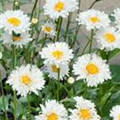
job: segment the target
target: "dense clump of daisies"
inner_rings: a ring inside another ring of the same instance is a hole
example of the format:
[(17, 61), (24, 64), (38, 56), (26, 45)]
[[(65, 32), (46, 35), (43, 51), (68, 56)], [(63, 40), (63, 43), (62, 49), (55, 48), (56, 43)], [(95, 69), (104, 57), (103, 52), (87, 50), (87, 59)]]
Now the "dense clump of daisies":
[[(100, 115), (102, 108), (98, 109), (97, 101), (93, 100), (87, 99), (86, 94), (88, 88), (93, 89), (98, 92), (99, 87), (103, 84), (108, 82), (112, 79), (112, 75), (109, 64), (108, 59), (103, 58), (100, 53), (100, 50), (106, 54), (116, 49), (120, 49), (120, 20), (119, 22), (120, 14), (120, 10), (118, 7), (111, 15), (115, 20), (114, 25), (111, 25), (111, 21), (108, 15), (104, 12), (92, 9), (85, 11), (81, 12), (77, 15), (76, 20), (78, 26), (84, 26), (88, 32), (92, 32), (89, 40), (90, 45), (88, 53), (84, 54), (84, 52), (80, 55), (76, 55), (74, 47), (69, 42), (63, 41), (62, 34), (60, 36), (62, 20), (67, 18), (73, 12), (79, 8), (77, 0), (46, 0), (43, 7), (44, 11), (44, 15), (46, 15), (47, 19), (40, 27), (40, 33), (42, 30), (44, 36), (40, 42), (36, 40), (34, 44), (33, 38), (37, 39), (30, 33), (34, 31), (32, 28), (35, 24), (39, 23), (39, 20), (35, 18), (31, 19), (28, 15), (24, 13), (20, 10), (8, 10), (0, 15), (0, 27), (3, 31), (2, 37), (0, 39), (3, 45), (11, 50), (13, 47), (13, 55), (16, 54), (14, 50), (18, 50), (21, 52), (21, 56), (13, 56), (13, 69), (8, 70), (9, 75), (8, 75), (6, 83), (11, 86), (14, 92), (18, 92), (16, 98), (23, 97), (29, 97), (31, 95), (35, 94), (36, 98), (40, 96), (42, 97), (40, 104), (40, 108), (33, 112), (34, 117), (29, 120), (35, 119), (33, 120), (99, 120), (101, 119)], [(112, 109), (108, 111), (110, 113), (110, 117), (116, 120), (120, 120), (120, 105), (115, 105)], [(76, 83), (79, 82), (86, 87), (78, 93), (74, 93), (74, 83)], [(97, 52), (92, 50), (93, 46), (93, 41), (94, 39), (97, 45)], [(55, 86), (53, 94), (51, 93), (48, 97), (44, 92), (51, 92), (53, 86)], [(64, 91), (61, 95), (60, 91), (63, 87), (65, 92)], [(18, 64), (16, 65), (16, 59), (20, 59)], [(68, 78), (68, 83), (73, 85), (67, 85), (67, 80)], [(24, 58), (24, 53), (26, 57), (27, 56), (25, 61)], [(32, 114), (31, 109), (28, 114)], [(35, 58), (35, 62), (31, 61)], [(68, 90), (72, 87), (72, 91)], [(29, 57), (29, 54), (34, 57)], [(37, 37), (39, 40), (39, 33)], [(105, 98), (103, 101), (107, 101)], [(32, 50), (32, 45), (34, 46)], [(108, 98), (111, 96), (107, 96)], [(67, 104), (63, 104), (67, 102)], [(49, 40), (49, 42), (46, 41)], [(93, 94), (96, 95), (96, 93)]]

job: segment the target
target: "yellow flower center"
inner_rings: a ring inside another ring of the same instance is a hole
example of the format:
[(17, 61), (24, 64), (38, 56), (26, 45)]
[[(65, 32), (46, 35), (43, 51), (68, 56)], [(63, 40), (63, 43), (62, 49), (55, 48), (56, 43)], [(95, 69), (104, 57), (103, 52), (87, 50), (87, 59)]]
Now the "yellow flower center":
[(14, 17), (10, 18), (7, 20), (8, 22), (9, 23), (15, 27), (18, 27), (21, 23), (21, 21), (17, 18)]
[(55, 51), (52, 53), (53, 57), (54, 57), (58, 60), (62, 59), (63, 56), (63, 52), (58, 50), (56, 51)]
[(119, 113), (118, 120), (120, 120), (120, 115)]
[(21, 79), (22, 79), (22, 83), (26, 85), (29, 85), (31, 82), (31, 80), (29, 76), (25, 75), (23, 75)]
[(51, 27), (45, 27), (44, 29), (45, 31), (50, 33), (52, 29)]
[(17, 36), (14, 36), (13, 39), (14, 41), (18, 41), (22, 40), (22, 37), (18, 36), (20, 37)]
[(87, 109), (82, 109), (81, 111), (80, 109), (79, 116), (79, 117), (83, 119), (84, 120), (88, 120), (92, 118), (92, 116), (89, 110)]
[(54, 113), (50, 114), (47, 118), (47, 120), (58, 120), (58, 115)]
[(116, 38), (113, 34), (109, 33), (108, 32), (105, 36), (106, 39), (108, 43), (110, 43), (115, 42)]
[(99, 73), (99, 69), (98, 66), (94, 65), (96, 64), (90, 63), (86, 66), (86, 69), (88, 73), (93, 75)]
[(60, 68), (55, 65), (52, 65), (52, 71), (54, 72), (58, 72)]
[(59, 2), (55, 5), (54, 9), (59, 12), (60, 12), (64, 9), (65, 5), (64, 2)]
[(92, 23), (96, 23), (100, 22), (100, 19), (97, 17), (91, 17), (90, 20)]

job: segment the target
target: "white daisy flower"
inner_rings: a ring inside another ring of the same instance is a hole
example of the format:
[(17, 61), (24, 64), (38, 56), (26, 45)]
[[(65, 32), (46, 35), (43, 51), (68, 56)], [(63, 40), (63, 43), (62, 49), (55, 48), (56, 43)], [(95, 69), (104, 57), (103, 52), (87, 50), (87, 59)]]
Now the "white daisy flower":
[(57, 65), (53, 64), (49, 64), (45, 65), (45, 72), (48, 73), (49, 73), (49, 77), (51, 78), (58, 79), (58, 72), (60, 72), (60, 78), (62, 81), (66, 74), (67, 75), (68, 75), (69, 69), (69, 68), (68, 64), (64, 63), (66, 64), (60, 64), (59, 67)]
[(6, 32), (7, 33), (4, 33), (3, 37), (2, 35), (3, 44), (14, 45), (17, 47), (24, 47), (22, 46), (27, 45), (31, 40), (32, 42), (32, 38), (30, 38), (30, 34), (28, 33), (22, 33), (17, 35), (13, 37), (14, 36), (10, 34)]
[(73, 65), (73, 70), (74, 74), (78, 76), (77, 79), (78, 80), (82, 79), (86, 81), (88, 86), (97, 86), (97, 85), (102, 83), (106, 80), (111, 79), (111, 73), (109, 67), (109, 65), (105, 63), (107, 62), (95, 54), (87, 54), (85, 55), (84, 55), (78, 58), (77, 62)]
[(55, 100), (51, 100), (50, 102), (50, 100), (46, 102), (45, 105), (46, 106), (41, 105), (42, 113), (41, 111), (40, 115), (36, 116), (35, 119), (36, 120), (68, 120), (68, 114), (66, 108), (64, 107), (65, 106), (59, 103)]
[(69, 120), (100, 120), (100, 116), (98, 115), (96, 110), (95, 107), (94, 103), (93, 103), (89, 100), (87, 100), (82, 97), (75, 97), (76, 105), (75, 107), (77, 108), (69, 111), (72, 113), (69, 118), (71, 119)]
[(20, 67), (18, 67), (14, 70), (13, 70), (8, 79), (7, 83), (12, 86), (13, 90), (16, 90), (18, 95), (25, 96), (30, 93), (32, 92), (36, 94), (38, 94), (38, 90), (42, 90), (44, 87), (45, 82), (43, 76), (42, 72), (37, 67), (33, 65), (27, 64), (29, 65), (24, 66), (24, 65)]
[(120, 8), (116, 8), (113, 12), (112, 16), (115, 18), (115, 23), (117, 28), (120, 30)]
[(46, 22), (42, 27), (42, 31), (46, 34), (53, 36), (55, 36), (56, 35), (55, 26), (52, 22)]
[(49, 64), (47, 63), (51, 64), (55, 64), (59, 66), (59, 64), (63, 63), (61, 64), (68, 62), (73, 58), (73, 54), (71, 53), (74, 52), (70, 49), (69, 48), (68, 44), (67, 44), (63, 42), (57, 42), (55, 43), (46, 45), (48, 46), (44, 48), (43, 48), (41, 52), (40, 53), (41, 57), (46, 60), (44, 61), (45, 65), (46, 63)]
[(76, 20), (78, 21), (78, 24), (83, 25), (85, 25), (87, 30), (90, 31), (92, 29), (98, 29), (102, 27), (107, 28), (105, 27), (109, 26), (110, 22), (108, 15), (103, 12), (101, 12), (97, 10), (93, 10), (95, 9), (91, 10), (88, 10), (80, 13), (77, 18)]
[(69, 0), (69, 12), (73, 12), (78, 9), (79, 4), (78, 1), (79, 0)]
[(20, 10), (14, 10), (16, 11), (9, 10), (5, 12), (2, 17), (2, 21), (4, 29), (10, 33), (10, 34), (14, 31), (16, 33), (23, 33), (29, 30), (30, 30), (30, 26), (31, 22), (30, 24), (30, 18)]
[(98, 45), (99, 48), (103, 50), (104, 49), (108, 51), (115, 50), (113, 49), (120, 48), (120, 33), (118, 31), (117, 32), (115, 28), (111, 27), (106, 27), (108, 28), (103, 28), (101, 29), (97, 32), (95, 37), (97, 41)]
[(120, 105), (115, 105), (117, 106), (114, 106), (110, 112), (110, 117), (114, 118), (112, 119), (115, 120), (120, 120)]
[(60, 17), (66, 18), (69, 14), (69, 12), (73, 12), (74, 11), (78, 8), (78, 4), (77, 0), (55, 0), (49, 1), (51, 0), (46, 0), (46, 2), (44, 6), (45, 15), (47, 15), (52, 19), (56, 19)]

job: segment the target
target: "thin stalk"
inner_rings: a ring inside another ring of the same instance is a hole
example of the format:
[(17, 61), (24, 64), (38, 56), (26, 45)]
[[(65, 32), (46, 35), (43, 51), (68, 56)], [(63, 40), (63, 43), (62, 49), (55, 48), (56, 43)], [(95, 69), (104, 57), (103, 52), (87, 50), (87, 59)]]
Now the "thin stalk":
[(93, 39), (94, 34), (94, 30), (92, 28), (91, 32), (90, 45), (89, 49), (89, 53), (91, 53), (92, 49)]
[(45, 35), (44, 40), (43, 38), (42, 48), (45, 46), (46, 40), (47, 39), (47, 35)]
[[(81, 26), (78, 26), (78, 22), (76, 25), (75, 35), (74, 36), (74, 40), (71, 45), (71, 49), (75, 43), (77, 39), (77, 36), (79, 32), (79, 30)], [(78, 15), (80, 13), (81, 1), (82, 0), (79, 0), (79, 7), (77, 13)]]
[(35, 2), (31, 13), (31, 17), (30, 20), (32, 20), (34, 13), (35, 10), (37, 6), (38, 0), (35, 0)]
[(81, 0), (77, 1), (80, 3), (78, 4), (79, 6), (77, 13), (78, 14), (79, 14), (81, 5)]
[(70, 44), (71, 48), (74, 46), (74, 45), (77, 39), (77, 36), (79, 32), (79, 30), (81, 26), (80, 24), (80, 26), (76, 26), (76, 29), (74, 39), (71, 45)]
[(90, 42), (90, 39), (85, 46), (81, 54), (82, 55), (83, 55)]
[(2, 102), (4, 107), (5, 115), (6, 120), (8, 120), (7, 110), (6, 110), (5, 97), (3, 85), (2, 80), (2, 74), (0, 70), (0, 77), (1, 89), (2, 95), (3, 97)]
[(89, 9), (90, 9), (99, 1), (96, 0), (90, 5)]
[[(17, 98), (16, 91), (14, 91), (14, 120), (17, 120)], [(16, 50), (14, 45), (12, 46), (13, 52), (13, 59), (12, 57), (13, 61), (13, 69), (15, 69), (16, 63), (16, 58), (17, 60), (16, 54)]]
[(29, 52), (30, 48), (30, 44), (32, 43), (29, 43), (27, 47), (27, 53), (26, 58), (27, 56), (27, 61), (25, 62), (30, 63), (30, 50)]
[(72, 13), (70, 13), (68, 19), (66, 27), (65, 36), (64, 42), (65, 41), (66, 43), (68, 32), (71, 21), (72, 15)]
[(85, 83), (84, 89), (85, 87), (83, 96), (86, 98), (87, 92), (88, 86), (87, 88), (87, 83)]
[(60, 69), (58, 69), (58, 82), (57, 95), (57, 99), (59, 102), (60, 98)]
[(2, 1), (2, 11), (4, 11), (5, 5), (5, 1), (3, 0)]
[[(18, 0), (14, 0), (13, 6), (13, 10), (19, 10), (20, 8), (20, 6)], [(17, 3), (17, 4), (16, 5), (16, 3)]]
[(59, 41), (59, 39), (61, 28), (63, 18), (61, 17), (58, 18), (57, 29), (57, 34), (54, 40), (54, 42)]
[(32, 120), (31, 109), (30, 101), (29, 97), (29, 93), (27, 96), (28, 107), (29, 111), (29, 120)]

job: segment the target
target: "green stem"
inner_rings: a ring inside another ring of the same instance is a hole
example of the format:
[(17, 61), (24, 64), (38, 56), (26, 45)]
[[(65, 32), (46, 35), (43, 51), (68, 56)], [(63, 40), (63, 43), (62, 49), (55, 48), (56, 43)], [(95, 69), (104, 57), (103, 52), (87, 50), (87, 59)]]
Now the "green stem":
[[(71, 45), (70, 44), (71, 48), (74, 46), (74, 45), (77, 39), (77, 37), (79, 32), (79, 28), (80, 30), (81, 25), (79, 26), (77, 22), (76, 26), (75, 35), (74, 34), (74, 39)], [(77, 13), (78, 15), (80, 13), (81, 1), (82, 0), (79, 0), (79, 7)]]
[(27, 59), (26, 63), (30, 63), (30, 44), (32, 43), (29, 43), (27, 49), (27, 56), (26, 54)]
[(1, 90), (3, 97), (2, 101), (3, 103), (5, 114), (5, 116), (6, 120), (8, 120), (7, 110), (6, 110), (5, 97), (3, 86), (2, 79), (2, 74), (0, 70), (0, 80), (1, 86)]
[(29, 97), (29, 93), (27, 96), (28, 107), (29, 111), (29, 120), (32, 120), (31, 109), (30, 101)]
[(90, 42), (90, 39), (85, 46), (81, 54), (82, 55), (83, 55), (86, 49)]
[(59, 39), (61, 28), (63, 18), (61, 17), (58, 18), (57, 29), (57, 34), (54, 40), (54, 42), (59, 41)]
[(102, 0), (97, 1), (99, 0), (95, 0), (90, 6), (89, 9), (91, 9), (96, 3), (101, 1)]
[(74, 45), (77, 39), (77, 38), (79, 31), (79, 30), (81, 26), (76, 26), (76, 29), (74, 39), (71, 45), (70, 44), (71, 48), (74, 46)]
[[(20, 8), (19, 2), (16, 0), (14, 0), (13, 6), (13, 10), (19, 10)], [(16, 1), (18, 4), (16, 6)]]
[(67, 36), (70, 24), (71, 23), (72, 13), (70, 13), (68, 19), (66, 29), (65, 33), (65, 37), (64, 41), (66, 42), (67, 38)]
[(5, 5), (5, 1), (3, 0), (2, 1), (2, 11), (4, 11)]
[(93, 38), (94, 34), (94, 30), (92, 28), (91, 32), (90, 45), (89, 49), (89, 53), (93, 52), (92, 51)]
[(46, 40), (47, 39), (47, 35), (45, 35), (44, 40), (43, 38), (42, 48), (45, 46)]
[[(17, 120), (17, 98), (16, 91), (14, 91), (14, 120)], [(16, 56), (16, 50), (14, 45), (12, 46), (13, 52), (13, 59), (12, 57), (13, 61), (13, 69), (15, 69), (17, 57)]]
[(58, 69), (58, 82), (57, 95), (57, 99), (59, 102), (60, 98), (60, 69)]
[(35, 2), (31, 13), (31, 17), (30, 20), (32, 20), (34, 13), (35, 10), (38, 2), (38, 0), (35, 0)]
[(87, 88), (88, 90), (87, 83), (85, 83), (84, 89), (85, 87), (84, 92), (84, 94), (83, 95), (85, 99), (87, 95)]

